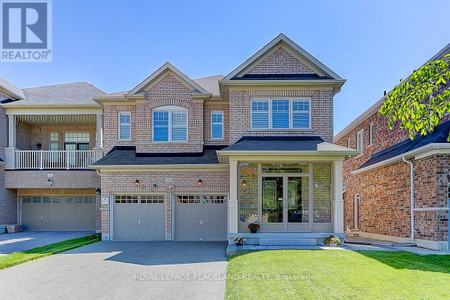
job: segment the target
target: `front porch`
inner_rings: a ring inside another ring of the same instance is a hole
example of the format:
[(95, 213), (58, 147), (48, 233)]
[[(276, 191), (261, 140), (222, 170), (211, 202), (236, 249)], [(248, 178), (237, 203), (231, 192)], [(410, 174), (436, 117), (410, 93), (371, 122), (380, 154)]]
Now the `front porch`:
[[(235, 236), (243, 236), (247, 239), (246, 244), (276, 246), (314, 246), (322, 243), (324, 239), (332, 234), (344, 239), (344, 218), (342, 192), (342, 167), (344, 159), (350, 155), (356, 155), (357, 151), (327, 143), (317, 137), (255, 137), (245, 138), (226, 149), (218, 151), (219, 159), (223, 162), (228, 162), (230, 170), (230, 193), (228, 209), (228, 241), (231, 245)], [(251, 234), (247, 226), (252, 223), (260, 224), (259, 233)]]

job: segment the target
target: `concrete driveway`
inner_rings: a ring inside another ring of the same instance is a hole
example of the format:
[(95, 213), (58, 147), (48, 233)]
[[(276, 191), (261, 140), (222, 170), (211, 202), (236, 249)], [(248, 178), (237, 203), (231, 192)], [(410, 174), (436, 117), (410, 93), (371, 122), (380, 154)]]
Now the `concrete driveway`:
[(0, 271), (0, 299), (137, 299), (220, 299), (224, 298), (226, 267), (227, 263), (225, 255), (226, 242), (168, 242), (100, 242), (59, 254), (29, 262)]
[(33, 248), (40, 247), (53, 243), (76, 238), (82, 237), (93, 234), (95, 232), (29, 232), (25, 231), (25, 232), (14, 233), (10, 234), (0, 234), (0, 256), (11, 253), (16, 252), (28, 250)]

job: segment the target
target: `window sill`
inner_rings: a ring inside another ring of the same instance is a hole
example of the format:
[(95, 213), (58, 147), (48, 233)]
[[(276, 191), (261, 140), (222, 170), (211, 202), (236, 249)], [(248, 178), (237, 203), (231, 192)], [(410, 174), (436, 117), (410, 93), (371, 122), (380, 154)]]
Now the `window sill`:
[(133, 140), (131, 139), (117, 139), (114, 141), (119, 142), (133, 142)]

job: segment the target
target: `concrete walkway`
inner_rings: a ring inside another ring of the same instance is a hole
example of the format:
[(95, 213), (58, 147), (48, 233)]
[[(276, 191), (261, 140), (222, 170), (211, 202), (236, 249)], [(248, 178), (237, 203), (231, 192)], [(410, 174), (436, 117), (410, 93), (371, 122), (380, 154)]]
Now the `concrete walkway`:
[(420, 255), (449, 255), (450, 251), (439, 251), (421, 248), (416, 246), (393, 246), (393, 243), (384, 241), (364, 239), (352, 237), (345, 239), (345, 245), (337, 247), (323, 246), (271, 246), (249, 245), (237, 246), (233, 245), (229, 245), (227, 249), (227, 254), (231, 255), (237, 252), (238, 253), (250, 251), (277, 250), (344, 250), (357, 251), (361, 250), (374, 251), (404, 251)]
[(81, 237), (93, 234), (94, 232), (26, 232), (13, 233), (9, 234), (0, 234), (0, 256), (15, 252), (25, 251), (33, 248), (40, 247), (50, 244), (67, 240)]
[(225, 291), (225, 279), (227, 262), (225, 256), (226, 242), (108, 242), (104, 241), (96, 243), (5, 269), (0, 271), (0, 299), (135, 299), (223, 299)]

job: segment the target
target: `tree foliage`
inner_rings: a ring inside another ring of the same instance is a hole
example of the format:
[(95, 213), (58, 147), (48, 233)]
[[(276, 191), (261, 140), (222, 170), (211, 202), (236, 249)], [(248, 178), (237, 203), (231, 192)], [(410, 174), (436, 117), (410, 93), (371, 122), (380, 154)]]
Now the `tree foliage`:
[[(384, 103), (379, 112), (380, 115), (385, 115), (388, 121), (388, 126), (390, 130), (395, 126), (408, 130), (411, 139), (418, 134), (425, 135), (432, 132), (446, 114), (450, 113), (450, 54), (440, 60), (432, 61), (418, 70), (414, 71), (412, 75), (406, 79), (401, 81), (387, 96), (384, 100)], [(450, 132), (448, 140), (450, 141)]]

